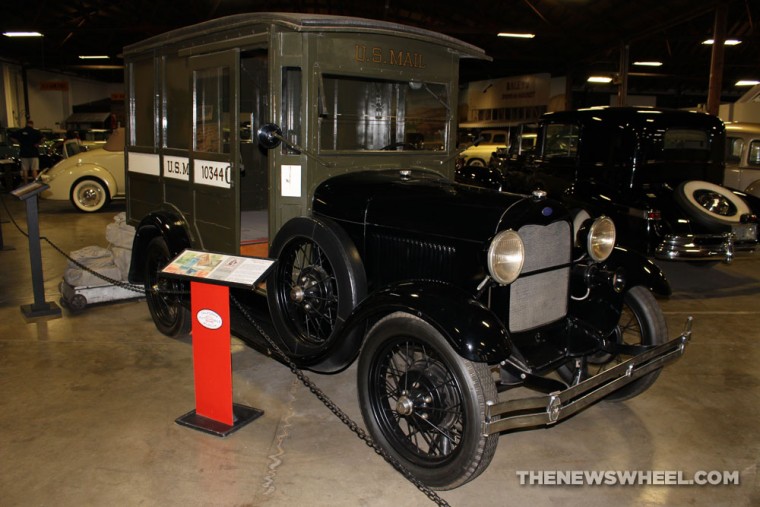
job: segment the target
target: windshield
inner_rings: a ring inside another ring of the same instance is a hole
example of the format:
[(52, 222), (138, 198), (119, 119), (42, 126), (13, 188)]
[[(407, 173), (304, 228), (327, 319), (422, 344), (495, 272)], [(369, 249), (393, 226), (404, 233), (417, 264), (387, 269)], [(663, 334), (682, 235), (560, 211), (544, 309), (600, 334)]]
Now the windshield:
[(446, 150), (450, 115), (448, 90), (446, 85), (411, 81), (395, 81), (331, 75), (323, 75), (320, 84), (319, 125), (319, 151), (399, 151), (414, 150), (437, 151)]

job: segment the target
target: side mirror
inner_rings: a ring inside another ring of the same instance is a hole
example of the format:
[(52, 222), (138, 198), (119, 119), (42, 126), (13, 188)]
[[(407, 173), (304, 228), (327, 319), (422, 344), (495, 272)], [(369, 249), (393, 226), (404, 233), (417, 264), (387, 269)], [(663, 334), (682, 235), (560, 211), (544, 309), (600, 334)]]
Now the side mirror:
[(272, 149), (277, 147), (280, 145), (282, 137), (282, 130), (277, 124), (265, 124), (258, 129), (257, 134), (257, 139), (259, 144), (266, 149)]

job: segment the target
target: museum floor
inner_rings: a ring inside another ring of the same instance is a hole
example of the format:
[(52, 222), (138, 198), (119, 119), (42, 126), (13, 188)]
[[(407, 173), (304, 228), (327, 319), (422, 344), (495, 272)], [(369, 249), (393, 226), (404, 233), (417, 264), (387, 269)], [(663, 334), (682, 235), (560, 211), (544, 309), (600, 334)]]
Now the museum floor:
[[(158, 505), (163, 506), (422, 506), (434, 504), (349, 431), (287, 368), (232, 339), (234, 402), (263, 409), (266, 414), (224, 439), (176, 425), (176, 418), (195, 408), (191, 341), (172, 340), (157, 332), (143, 300), (94, 305), (75, 315), (64, 309), (61, 318), (26, 321), (19, 307), (33, 302), (28, 242), (7, 219), (7, 211), (0, 207), (4, 248), (0, 256), (0, 506)], [(688, 314), (694, 316), (693, 338), (683, 358), (665, 370), (653, 389), (626, 403), (599, 403), (552, 428), (504, 434), (491, 466), (476, 481), (439, 495), (452, 506), (565, 506), (720, 505), (747, 506), (760, 504), (760, 436), (757, 429), (760, 418), (760, 257), (727, 265), (699, 266), (670, 264), (664, 267), (674, 289), (673, 297), (662, 303), (672, 336), (679, 333)], [(547, 480), (554, 471), (681, 472), (686, 479), (701, 471), (739, 472), (740, 485), (607, 485), (564, 486), (520, 484), (521, 472), (542, 472)], [(68, 203), (40, 201), (40, 231), (67, 253), (89, 245), (106, 246), (105, 227), (125, 205), (118, 203), (93, 216), (75, 212)], [(354, 367), (336, 375), (309, 375), (338, 405), (359, 422)], [(66, 259), (43, 242), (45, 300), (57, 302)], [(1, 195), (12, 215), (26, 228), (24, 204), (7, 194)]]

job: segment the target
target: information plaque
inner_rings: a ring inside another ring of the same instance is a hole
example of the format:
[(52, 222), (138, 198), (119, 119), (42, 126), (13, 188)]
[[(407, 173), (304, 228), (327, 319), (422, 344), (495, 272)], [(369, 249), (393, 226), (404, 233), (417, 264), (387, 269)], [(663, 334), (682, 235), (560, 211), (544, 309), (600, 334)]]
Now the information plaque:
[(163, 268), (162, 274), (174, 278), (190, 279), (196, 281), (241, 288), (251, 288), (265, 279), (272, 267), (275, 261), (270, 259), (243, 257), (217, 253), (187, 249)]

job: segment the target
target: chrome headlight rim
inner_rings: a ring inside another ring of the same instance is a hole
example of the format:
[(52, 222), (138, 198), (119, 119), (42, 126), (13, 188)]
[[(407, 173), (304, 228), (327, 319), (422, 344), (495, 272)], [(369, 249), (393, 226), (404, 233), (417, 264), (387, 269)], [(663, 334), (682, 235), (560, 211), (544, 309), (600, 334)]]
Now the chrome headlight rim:
[(487, 259), (488, 270), (491, 278), (501, 285), (508, 285), (515, 281), (519, 276), (523, 268), (525, 257), (525, 249), (522, 240), (516, 231), (510, 229), (499, 232), (492, 240), (488, 248)]
[(616, 241), (616, 230), (613, 220), (605, 216), (601, 216), (593, 220), (589, 228), (586, 238), (586, 248), (589, 255), (595, 262), (603, 262), (609, 257), (614, 249)]

